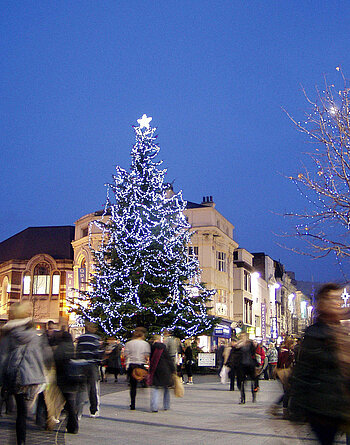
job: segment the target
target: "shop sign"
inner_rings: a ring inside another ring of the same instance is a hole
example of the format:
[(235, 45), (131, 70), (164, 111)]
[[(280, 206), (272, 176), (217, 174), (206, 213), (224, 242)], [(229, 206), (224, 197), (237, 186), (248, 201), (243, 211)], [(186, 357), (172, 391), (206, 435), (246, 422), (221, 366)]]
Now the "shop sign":
[(198, 353), (198, 366), (215, 367), (216, 363), (215, 358), (215, 353)]
[(266, 305), (267, 304), (263, 303), (261, 305), (261, 336), (264, 341), (266, 340)]
[(214, 336), (226, 338), (230, 338), (231, 334), (231, 329), (229, 326), (221, 324), (220, 324), (216, 326), (214, 330)]
[(246, 330), (247, 334), (254, 334), (255, 336), (255, 327), (249, 326), (245, 328), (247, 329)]
[(79, 268), (78, 270), (79, 286), (79, 290), (81, 291), (85, 291), (86, 289), (86, 269), (84, 268)]
[(272, 317), (271, 320), (272, 323), (271, 328), (271, 336), (273, 339), (277, 339), (278, 337), (277, 319), (277, 317)]
[(66, 293), (67, 297), (72, 298), (74, 297), (74, 272), (72, 271), (66, 271)]

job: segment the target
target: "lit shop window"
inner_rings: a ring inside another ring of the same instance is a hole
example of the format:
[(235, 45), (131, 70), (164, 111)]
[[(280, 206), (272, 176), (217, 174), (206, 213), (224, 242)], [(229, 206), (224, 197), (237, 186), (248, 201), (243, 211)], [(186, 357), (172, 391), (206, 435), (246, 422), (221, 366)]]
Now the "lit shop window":
[(216, 252), (216, 266), (217, 270), (222, 272), (226, 272), (226, 253), (222, 252)]
[(36, 266), (34, 270), (33, 283), (33, 294), (36, 295), (47, 295), (49, 294), (50, 286), (50, 273), (49, 266), (45, 263), (41, 263)]
[(23, 295), (28, 295), (30, 294), (31, 278), (30, 274), (25, 274), (23, 280)]
[(60, 274), (57, 272), (55, 272), (53, 276), (52, 285), (52, 295), (57, 295), (59, 294), (60, 282)]

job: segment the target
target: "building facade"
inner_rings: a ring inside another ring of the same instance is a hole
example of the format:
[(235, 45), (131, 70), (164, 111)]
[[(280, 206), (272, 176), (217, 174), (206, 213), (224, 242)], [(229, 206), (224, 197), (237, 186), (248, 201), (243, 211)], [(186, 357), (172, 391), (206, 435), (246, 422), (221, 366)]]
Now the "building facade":
[(73, 270), (73, 250), (71, 244), (74, 237), (74, 226), (58, 226), (56, 227), (30, 227), (0, 243), (0, 302), (0, 322), (5, 323), (8, 318), (9, 307), (12, 303), (27, 300), (32, 303), (34, 319), (38, 327), (42, 327), (49, 319), (60, 325), (67, 325), (69, 319), (66, 298), (67, 289), (66, 282), (68, 273)]

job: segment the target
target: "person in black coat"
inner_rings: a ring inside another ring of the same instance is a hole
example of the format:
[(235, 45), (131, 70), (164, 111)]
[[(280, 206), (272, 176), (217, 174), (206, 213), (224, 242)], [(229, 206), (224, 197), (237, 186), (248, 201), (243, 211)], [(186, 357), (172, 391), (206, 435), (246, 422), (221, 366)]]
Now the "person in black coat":
[(193, 385), (192, 368), (193, 358), (193, 354), (191, 345), (191, 341), (189, 339), (185, 341), (184, 357), (185, 359), (185, 371), (187, 375), (187, 380), (186, 384)]
[(241, 358), (242, 353), (241, 349), (237, 347), (237, 340), (232, 340), (230, 353), (228, 358), (226, 364), (230, 369), (230, 391), (234, 391), (234, 383), (236, 378), (237, 380), (237, 386), (238, 390), (240, 390), (241, 380), (241, 375), (239, 371), (240, 370)]
[(154, 341), (151, 348), (150, 363), (148, 382), (148, 384), (152, 386), (151, 393), (151, 412), (158, 412), (159, 388), (163, 388), (164, 393), (163, 398), (163, 409), (167, 411), (170, 407), (170, 397), (169, 388), (173, 383), (173, 375), (175, 372), (175, 365), (173, 360), (170, 356), (165, 344), (161, 343), (161, 339), (160, 336), (155, 336)]
[(343, 288), (336, 284), (330, 283), (321, 287), (316, 296), (316, 322), (307, 328), (299, 352), (290, 381), (290, 392), (289, 409), (292, 416), (301, 417), (307, 420), (321, 444), (329, 445), (333, 443), (337, 432), (343, 429), (347, 430), (350, 422), (350, 342), (348, 332), (341, 326), (340, 321), (349, 318), (348, 308), (343, 308), (341, 296)]
[(68, 332), (64, 331), (60, 333), (57, 339), (57, 346), (54, 352), (54, 358), (56, 367), (57, 385), (60, 389), (64, 397), (66, 403), (65, 408), (68, 414), (67, 428), (67, 432), (74, 434), (78, 433), (78, 421), (76, 409), (76, 402), (77, 384), (74, 382), (69, 374), (69, 363), (71, 359), (73, 359), (75, 354), (74, 347), (71, 335)]
[(241, 398), (239, 404), (245, 404), (245, 381), (250, 379), (251, 383), (252, 400), (254, 403), (256, 398), (255, 385), (255, 368), (257, 363), (255, 357), (256, 349), (252, 341), (248, 337), (247, 333), (242, 333), (240, 339), (237, 343), (236, 347), (240, 350), (240, 361), (238, 369), (238, 373), (240, 382)]

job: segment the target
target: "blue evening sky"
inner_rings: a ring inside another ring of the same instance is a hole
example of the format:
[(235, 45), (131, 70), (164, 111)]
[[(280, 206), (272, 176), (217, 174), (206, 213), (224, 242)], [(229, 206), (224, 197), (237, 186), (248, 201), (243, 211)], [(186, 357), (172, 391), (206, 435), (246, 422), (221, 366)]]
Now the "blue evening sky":
[(278, 238), (273, 234), (287, 231), (290, 223), (278, 214), (305, 206), (298, 192), (283, 176), (298, 173), (304, 152), (309, 149), (307, 140), (293, 126), (280, 107), (284, 107), (298, 119), (302, 119), (307, 106), (301, 90), (302, 84), (313, 98), (316, 84), (322, 87), (325, 74), (331, 83), (340, 83), (340, 75), (335, 69), (339, 64), (350, 77), (350, 30), (349, 23), (350, 3), (346, 1), (237, 1), (233, 0), (127, 1), (27, 1), (3, 0), (0, 4), (1, 36), (0, 40), (1, 62), (0, 79), (1, 189), (0, 241), (30, 226), (70, 225), (83, 215), (102, 208), (105, 198), (105, 183), (110, 181), (116, 164), (128, 168), (134, 136), (132, 126), (143, 113), (153, 117), (152, 124), (158, 128), (161, 157), (176, 191), (182, 188), (185, 199), (200, 203), (204, 195), (212, 195), (218, 210), (235, 225), (234, 238), (251, 252), (263, 251), (295, 272), (298, 279), (321, 281), (338, 279), (342, 277), (333, 257), (320, 261), (312, 261), (277, 246)]

